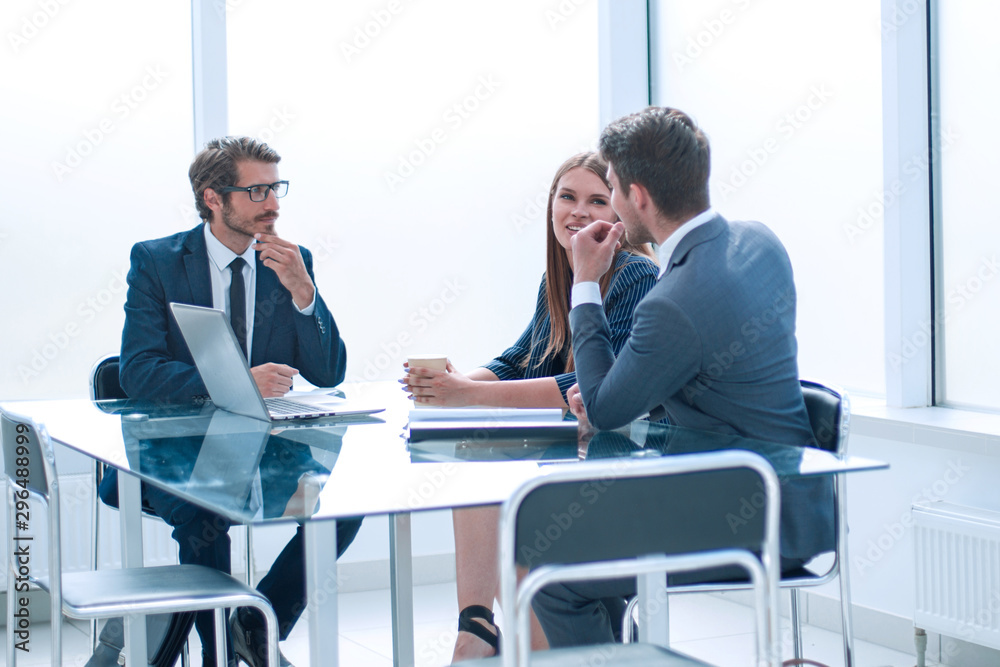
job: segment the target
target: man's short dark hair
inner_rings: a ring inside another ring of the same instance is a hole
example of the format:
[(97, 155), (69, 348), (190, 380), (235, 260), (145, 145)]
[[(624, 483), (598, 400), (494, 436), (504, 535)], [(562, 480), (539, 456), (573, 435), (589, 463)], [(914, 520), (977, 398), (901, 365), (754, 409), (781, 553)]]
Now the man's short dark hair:
[(664, 215), (675, 220), (691, 217), (709, 208), (708, 179), (710, 172), (710, 151), (708, 139), (694, 121), (684, 112), (668, 107), (649, 107), (642, 111), (619, 119), (606, 126), (601, 135), (599, 144), (601, 156), (610, 163), (625, 194), (633, 183), (638, 183), (648, 190), (653, 202)]
[[(218, 191), (219, 188), (234, 185), (238, 177), (238, 163), (245, 161), (259, 161), (267, 163), (278, 163), (281, 157), (265, 143), (254, 138), (243, 136), (227, 136), (210, 140), (198, 154), (188, 170), (198, 212), (203, 221), (211, 221), (211, 210), (204, 202), (204, 191), (208, 188)], [(226, 201), (230, 193), (225, 193), (222, 198)]]

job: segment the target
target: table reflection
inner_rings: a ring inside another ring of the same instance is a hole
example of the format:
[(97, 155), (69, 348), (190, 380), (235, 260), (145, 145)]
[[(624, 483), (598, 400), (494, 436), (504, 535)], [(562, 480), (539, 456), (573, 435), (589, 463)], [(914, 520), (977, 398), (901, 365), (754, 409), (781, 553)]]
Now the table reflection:
[(284, 427), (219, 410), (204, 409), (194, 414), (161, 416), (161, 412), (124, 412), (121, 426), (126, 459), (132, 471), (170, 487), (175, 492), (213, 504), (228, 513), (254, 520), (281, 518), (307, 518), (315, 512), (319, 493), (338, 457), (347, 425), (336, 424), (296, 425)]

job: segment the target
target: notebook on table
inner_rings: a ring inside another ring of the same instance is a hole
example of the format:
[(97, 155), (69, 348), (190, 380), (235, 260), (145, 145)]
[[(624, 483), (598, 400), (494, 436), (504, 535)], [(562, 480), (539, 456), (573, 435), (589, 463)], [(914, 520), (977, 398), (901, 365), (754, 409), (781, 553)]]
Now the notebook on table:
[(220, 310), (170, 302), (170, 307), (213, 403), (220, 409), (264, 421), (274, 421), (348, 415), (364, 415), (380, 412), (385, 408), (358, 405), (330, 396), (323, 396), (319, 403), (283, 398), (262, 398), (226, 314)]

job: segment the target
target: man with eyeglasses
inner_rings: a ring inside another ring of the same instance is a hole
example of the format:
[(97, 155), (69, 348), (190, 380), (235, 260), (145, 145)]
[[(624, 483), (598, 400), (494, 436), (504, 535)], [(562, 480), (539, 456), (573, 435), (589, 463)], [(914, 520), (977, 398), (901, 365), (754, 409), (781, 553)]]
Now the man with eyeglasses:
[[(196, 157), (188, 172), (202, 224), (189, 231), (137, 244), (132, 248), (120, 362), (121, 385), (130, 398), (169, 402), (189, 402), (208, 394), (168, 306), (172, 302), (211, 307), (229, 312), (235, 334), (248, 358), (254, 379), (263, 397), (284, 396), (298, 373), (317, 386), (335, 386), (345, 378), (346, 351), (333, 318), (315, 286), (310, 251), (278, 237), (274, 226), (279, 216), (279, 199), (288, 193), (288, 181), (279, 180), (277, 165), (281, 158), (270, 146), (251, 137), (224, 137), (210, 141)], [(229, 521), (158, 489), (143, 485), (143, 502), (173, 527), (173, 535), (180, 547), (180, 562), (205, 565), (230, 572)], [(285, 639), (306, 605), (301, 526), (257, 588), (269, 598), (278, 618), (280, 638)], [(266, 664), (266, 643), (263, 619), (248, 608), (234, 611), (231, 623), (236, 654), (253, 667)], [(196, 616), (196, 626), (203, 643), (203, 665), (215, 665), (213, 620), (210, 611)], [(362, 520), (337, 521), (338, 557), (354, 539)], [(116, 500), (116, 476), (108, 474), (101, 486), (102, 498)]]

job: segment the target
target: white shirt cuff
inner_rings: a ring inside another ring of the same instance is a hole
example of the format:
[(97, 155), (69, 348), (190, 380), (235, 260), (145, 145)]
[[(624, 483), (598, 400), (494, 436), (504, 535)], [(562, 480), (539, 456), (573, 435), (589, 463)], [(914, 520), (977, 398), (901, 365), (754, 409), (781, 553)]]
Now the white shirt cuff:
[(573, 285), (571, 291), (571, 308), (584, 304), (588, 304), (602, 305), (602, 301), (599, 284), (596, 282), (581, 282)]
[(296, 311), (303, 315), (310, 316), (312, 315), (315, 307), (316, 299), (316, 292), (314, 287), (314, 296), (312, 301), (307, 307), (303, 309), (299, 309), (295, 302), (293, 298), (292, 304)]

